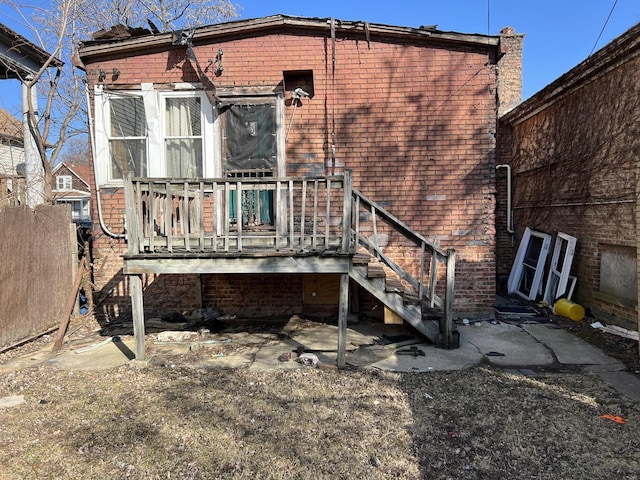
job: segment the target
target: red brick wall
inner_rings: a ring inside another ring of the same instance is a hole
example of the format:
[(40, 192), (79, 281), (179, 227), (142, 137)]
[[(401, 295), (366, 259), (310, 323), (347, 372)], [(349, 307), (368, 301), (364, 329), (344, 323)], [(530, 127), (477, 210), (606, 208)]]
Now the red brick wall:
[[(224, 72), (213, 81), (220, 86), (276, 85), (282, 81), (284, 71), (313, 70), (314, 96), (302, 100), (302, 106), (297, 108), (286, 146), (287, 174), (298, 175), (308, 172), (331, 173), (333, 169), (332, 147), (335, 143), (335, 170), (337, 174), (345, 167), (353, 170), (354, 186), (425, 236), (437, 239), (443, 249), (454, 248), (457, 252), (457, 265), (455, 309), (461, 312), (483, 311), (493, 303), (495, 280), (495, 223), (494, 184), (496, 96), (494, 58), (467, 48), (448, 49), (440, 45), (397, 43), (373, 40), (339, 38), (335, 45), (335, 73), (332, 68), (332, 47), (330, 38), (309, 35), (271, 34), (255, 38), (233, 39), (193, 47), (202, 64), (223, 48)], [(120, 76), (112, 82), (108, 75), (109, 88), (116, 89), (119, 84), (134, 85), (144, 82), (163, 83), (197, 81), (197, 75), (180, 46), (169, 51), (99, 62), (87, 66), (87, 71), (120, 69)], [(98, 265), (109, 254), (108, 265), (96, 272), (96, 283), (101, 287), (110, 283), (121, 265), (118, 255), (125, 248), (122, 241), (109, 238), (98, 231), (94, 251)], [(121, 192), (102, 194), (102, 203), (106, 226), (119, 234), (123, 230)], [(287, 127), (293, 115), (293, 105), (286, 101), (285, 123)], [(89, 81), (94, 82), (96, 76), (89, 73)]]
[[(609, 248), (629, 247), (634, 251), (637, 245), (636, 220), (637, 184), (636, 180), (640, 133), (638, 113), (638, 78), (640, 74), (640, 61), (636, 56), (601, 75), (591, 74), (589, 78), (536, 113), (513, 126), (511, 131), (504, 134), (512, 149), (501, 151), (501, 160), (513, 166), (513, 203), (516, 234), (512, 248), (507, 235), (500, 232), (498, 272), (507, 275), (525, 226), (551, 234), (563, 232), (578, 238), (572, 273), (577, 276), (577, 290), (575, 300), (592, 309), (608, 321), (626, 323), (626, 328), (633, 328), (637, 320), (637, 312), (633, 305), (623, 306), (614, 301), (606, 301), (599, 295), (601, 253)], [(499, 197), (498, 211), (505, 209), (503, 197)]]

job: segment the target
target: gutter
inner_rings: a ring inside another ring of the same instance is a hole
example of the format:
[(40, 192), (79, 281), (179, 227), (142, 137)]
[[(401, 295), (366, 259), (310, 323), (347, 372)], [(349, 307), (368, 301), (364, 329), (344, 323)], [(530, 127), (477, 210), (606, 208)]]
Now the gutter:
[(85, 86), (85, 90), (88, 109), (89, 134), (91, 145), (92, 159), (94, 179), (99, 223), (104, 233), (113, 238), (121, 239), (126, 238), (126, 234), (117, 234), (112, 232), (106, 225), (103, 218), (100, 193), (100, 188), (97, 182), (97, 177), (98, 179), (95, 152), (95, 144), (94, 137), (95, 133), (93, 128), (94, 126), (90, 100), (89, 95), (88, 86)]
[[(248, 35), (252, 33), (285, 28), (293, 30), (302, 29), (309, 31), (321, 31), (329, 33), (331, 29), (331, 18), (324, 19), (277, 15), (257, 19), (239, 20), (194, 28), (193, 46), (214, 41), (226, 36)], [(430, 27), (418, 28), (369, 23), (362, 21), (347, 21), (335, 20), (335, 30), (343, 35), (357, 33), (376, 35), (383, 37), (407, 38), (475, 45), (479, 48), (498, 47), (501, 39), (497, 36), (440, 31)], [(105, 41), (88, 41), (81, 43), (79, 50), (80, 57), (85, 64), (97, 61), (96, 59), (106, 55), (125, 54), (133, 51), (140, 53), (141, 49), (163, 47), (172, 44), (173, 32), (140, 36), (121, 40)]]

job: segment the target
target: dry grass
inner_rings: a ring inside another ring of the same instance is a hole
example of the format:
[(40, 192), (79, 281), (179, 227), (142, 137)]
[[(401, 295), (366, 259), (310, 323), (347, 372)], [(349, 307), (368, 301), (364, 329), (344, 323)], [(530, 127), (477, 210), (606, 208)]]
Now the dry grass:
[[(0, 396), (24, 395), (26, 403), (0, 412), (0, 479), (114, 479), (287, 479), (385, 478), (475, 479), (637, 479), (640, 468), (640, 406), (609, 389), (598, 377), (579, 373), (549, 373), (528, 377), (486, 367), (459, 372), (416, 374), (385, 373), (370, 370), (326, 371), (313, 368), (259, 373), (247, 370), (200, 370), (154, 366), (143, 369), (126, 366), (104, 372), (59, 371), (47, 364), (0, 376)], [(622, 416), (627, 422), (623, 426), (599, 416), (605, 413)]]

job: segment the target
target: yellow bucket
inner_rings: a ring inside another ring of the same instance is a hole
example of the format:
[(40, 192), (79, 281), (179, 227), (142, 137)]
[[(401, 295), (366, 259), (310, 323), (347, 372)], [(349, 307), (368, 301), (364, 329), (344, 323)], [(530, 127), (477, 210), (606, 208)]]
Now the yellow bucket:
[(585, 310), (581, 305), (574, 303), (566, 299), (562, 298), (557, 301), (554, 305), (553, 310), (555, 314), (568, 318), (575, 321), (578, 321), (583, 319), (585, 315)]

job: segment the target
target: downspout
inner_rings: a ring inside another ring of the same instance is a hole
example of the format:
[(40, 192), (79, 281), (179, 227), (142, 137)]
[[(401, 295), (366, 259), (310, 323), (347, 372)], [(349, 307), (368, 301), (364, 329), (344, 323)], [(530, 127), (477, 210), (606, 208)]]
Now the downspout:
[(496, 169), (505, 168), (507, 171), (507, 208), (506, 206), (507, 213), (506, 226), (506, 230), (510, 235), (515, 233), (512, 227), (511, 189), (511, 169), (510, 165), (506, 164), (500, 164), (495, 167)]
[(102, 212), (100, 190), (97, 180), (98, 179), (96, 162), (95, 145), (94, 135), (95, 135), (90, 99), (88, 87), (85, 84), (85, 91), (86, 95), (89, 125), (89, 134), (91, 146), (93, 169), (95, 185), (97, 206), (99, 222), (102, 229), (107, 235), (113, 238), (126, 238), (126, 234), (118, 234), (111, 232), (105, 224)]

